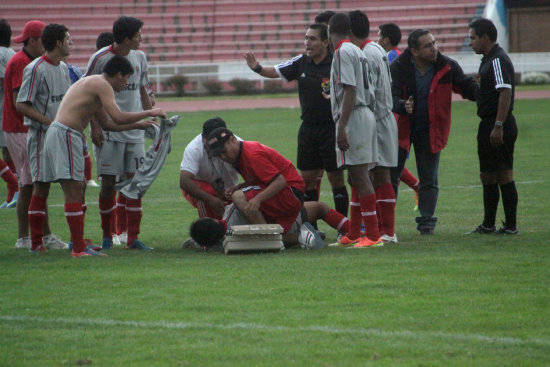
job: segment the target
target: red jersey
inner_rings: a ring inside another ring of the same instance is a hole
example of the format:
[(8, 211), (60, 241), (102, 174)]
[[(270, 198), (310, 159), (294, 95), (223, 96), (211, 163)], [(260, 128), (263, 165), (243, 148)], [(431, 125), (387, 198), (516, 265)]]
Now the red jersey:
[(15, 102), (13, 99), (13, 92), (18, 90), (21, 86), (23, 73), (24, 68), (33, 60), (30, 55), (23, 50), (16, 53), (9, 61), (6, 67), (4, 79), (4, 103), (2, 123), (2, 130), (11, 133), (26, 133), (29, 129), (23, 125), (23, 115), (17, 112), (15, 108)]
[(304, 192), (305, 190), (305, 184), (302, 178), (293, 165), (292, 162), (285, 158), (275, 150), (257, 142), (247, 141), (243, 141), (240, 155), (238, 163), (238, 169), (245, 182), (249, 185), (260, 185), (267, 186), (281, 173), (289, 186)]

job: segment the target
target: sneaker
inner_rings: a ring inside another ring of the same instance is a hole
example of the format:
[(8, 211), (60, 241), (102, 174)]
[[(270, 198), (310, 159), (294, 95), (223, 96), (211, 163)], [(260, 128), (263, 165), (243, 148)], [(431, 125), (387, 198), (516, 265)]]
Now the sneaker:
[(129, 250), (142, 250), (146, 251), (153, 250), (153, 248), (147, 246), (142, 242), (141, 241), (136, 239), (131, 245), (127, 245), (125, 248)]
[(12, 200), (6, 207), (7, 208), (12, 208), (16, 207), (18, 198), (18, 192), (16, 192)]
[(102, 240), (101, 248), (105, 250), (110, 250), (113, 244), (113, 243), (112, 239), (108, 237), (104, 237)]
[(106, 256), (106, 255), (96, 251), (89, 247), (85, 247), (87, 248), (84, 251), (80, 252), (76, 252), (72, 251), (71, 253), (72, 257), (76, 257), (95, 256)]
[(112, 241), (113, 245), (120, 246), (121, 244), (121, 242), (118, 235), (114, 234), (112, 236)]
[(414, 199), (415, 203), (415, 205), (413, 211), (416, 212), (418, 211), (418, 192), (415, 191)]
[(68, 249), (68, 244), (63, 242), (63, 241), (58, 238), (53, 234), (49, 234), (49, 235), (43, 237), (43, 241), (46, 248), (51, 249), (56, 249), (60, 250), (64, 249)]
[(397, 243), (398, 241), (395, 232), (393, 236), (388, 236), (390, 235), (385, 234), (381, 236), (381, 240), (382, 240), (384, 244), (389, 243)]
[(43, 243), (36, 248), (34, 249), (30, 248), (29, 251), (31, 253), (37, 253), (46, 252), (47, 250)]
[(86, 186), (91, 187), (99, 187), (99, 185), (95, 180), (91, 179), (86, 182)]
[(367, 237), (363, 237), (358, 243), (353, 246), (353, 248), (357, 248), (376, 247), (382, 247), (384, 244), (381, 238), (379, 238), (376, 240), (371, 240)]
[(18, 238), (16, 242), (15, 247), (17, 249), (31, 249), (32, 246), (30, 237), (25, 237), (21, 238)]
[(9, 203), (6, 201), (0, 205), (0, 209), (2, 209), (7, 208), (7, 207)]
[(304, 222), (300, 227), (300, 232), (298, 241), (303, 248), (311, 249), (320, 248), (324, 247), (324, 242), (318, 232), (313, 226), (310, 222)]
[(493, 234), (497, 232), (497, 230), (495, 226), (491, 227), (486, 227), (482, 224), (481, 224), (478, 226), (473, 230), (465, 233), (466, 234)]
[(494, 233), (501, 235), (516, 235), (520, 232), (519, 231), (516, 226), (516, 228), (511, 228), (513, 229), (503, 227)]
[(120, 234), (119, 233), (118, 238), (121, 244), (124, 243), (128, 244), (127, 243), (127, 234), (128, 233), (124, 232)]

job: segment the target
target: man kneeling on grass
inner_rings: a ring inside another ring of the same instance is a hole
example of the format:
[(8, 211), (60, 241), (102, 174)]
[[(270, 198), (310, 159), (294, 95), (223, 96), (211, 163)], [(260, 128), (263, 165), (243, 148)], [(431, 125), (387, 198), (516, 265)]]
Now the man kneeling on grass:
[[(316, 248), (320, 248), (324, 246), (323, 240), (309, 222), (313, 222), (322, 219), (333, 228), (342, 233), (346, 233), (349, 229), (349, 222), (347, 218), (324, 203), (315, 201), (304, 202), (298, 215), (290, 226), (289, 230), (283, 233), (282, 238), (284, 244), (286, 248), (298, 245), (309, 249)], [(211, 218), (201, 218), (192, 223), (190, 227), (190, 233), (191, 237), (197, 245), (207, 250), (213, 247), (221, 247), (221, 242), (229, 228), (236, 225), (244, 225), (251, 224), (247, 219), (239, 210), (237, 206), (239, 201), (250, 201), (261, 192), (260, 186), (249, 186), (236, 191), (232, 195), (234, 202), (226, 206), (222, 220), (218, 220)]]

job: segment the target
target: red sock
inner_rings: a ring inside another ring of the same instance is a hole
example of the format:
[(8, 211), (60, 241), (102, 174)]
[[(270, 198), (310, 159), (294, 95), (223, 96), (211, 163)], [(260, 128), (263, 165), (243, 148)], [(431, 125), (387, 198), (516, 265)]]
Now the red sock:
[(349, 222), (349, 230), (346, 236), (351, 239), (356, 239), (360, 237), (360, 233), (362, 220), (361, 211), (360, 205), (356, 189), (353, 187), (351, 187), (350, 213)]
[(7, 164), (11, 171), (14, 175), (16, 174), (16, 170), (13, 160), (8, 160), (10, 161), (6, 161)]
[(46, 198), (39, 197), (32, 194), (28, 210), (28, 216), (32, 247), (32, 251), (38, 247), (42, 244), (43, 231), (43, 227), (46, 215)]
[(341, 233), (345, 234), (349, 232), (349, 227), (350, 227), (348, 218), (347, 218), (340, 213), (331, 208), (323, 220), (333, 228), (337, 230)]
[(99, 201), (99, 206), (101, 221), (101, 227), (103, 231), (103, 238), (112, 238), (111, 226), (111, 222), (114, 215), (115, 206), (114, 197), (104, 198), (100, 196)]
[(15, 194), (18, 190), (18, 183), (17, 179), (6, 162), (0, 159), (0, 177), (6, 182), (7, 186), (7, 195), (6, 202), (11, 202)]
[(82, 202), (74, 202), (72, 203), (65, 203), (64, 207), (65, 209), (65, 214), (67, 222), (68, 223), (71, 235), (71, 239), (73, 246), (73, 252), (80, 252), (84, 251), (86, 247), (83, 236), (84, 232), (84, 214), (82, 210)]
[(92, 163), (91, 158), (89, 152), (86, 151), (86, 155), (84, 157), (84, 164), (85, 162), (84, 168), (84, 172), (85, 180), (88, 181), (92, 179)]
[(119, 192), (116, 204), (117, 209), (116, 214), (117, 218), (116, 219), (117, 223), (116, 224), (116, 233), (119, 235), (124, 232), (127, 232), (128, 223), (127, 222), (127, 215), (126, 211), (127, 203), (127, 198), (122, 195)]
[(418, 179), (405, 167), (402, 172), (400, 179), (402, 181), (407, 185), (417, 192), (419, 183)]
[(366, 228), (366, 233), (367, 237), (371, 240), (378, 240), (380, 237), (380, 233), (378, 227), (378, 223), (376, 211), (376, 196), (374, 193), (359, 198), (360, 205), (362, 218)]
[(320, 198), (321, 187), (323, 176), (323, 175), (316, 177), (316, 183), (317, 197)]
[(127, 245), (130, 247), (137, 238), (140, 231), (140, 225), (142, 216), (141, 199), (132, 199), (126, 198), (126, 211), (128, 227), (128, 238)]
[(111, 217), (111, 235), (113, 235), (117, 234), (117, 210), (118, 210), (116, 202), (116, 191), (113, 195), (112, 199), (115, 204), (115, 210), (112, 216)]
[(376, 204), (379, 221), (379, 229), (381, 234), (385, 234), (390, 236), (394, 235), (395, 208), (396, 202), (395, 193), (390, 182), (386, 184), (375, 188), (376, 198)]

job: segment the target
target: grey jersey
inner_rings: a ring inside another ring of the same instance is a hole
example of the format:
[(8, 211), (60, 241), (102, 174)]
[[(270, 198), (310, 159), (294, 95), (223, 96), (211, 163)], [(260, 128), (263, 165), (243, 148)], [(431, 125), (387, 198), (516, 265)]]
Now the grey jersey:
[(374, 90), (376, 102), (374, 112), (377, 121), (392, 113), (393, 101), (391, 91), (391, 76), (386, 52), (380, 45), (374, 42), (369, 42), (363, 49), (369, 68), (370, 78), (374, 87)]
[[(117, 104), (122, 112), (137, 112), (142, 111), (140, 88), (146, 86), (148, 82), (147, 77), (147, 62), (145, 54), (141, 51), (137, 50), (131, 50), (126, 58), (131, 64), (134, 70), (128, 81), (128, 84), (124, 90), (114, 93)], [(112, 46), (106, 46), (93, 54), (89, 61), (85, 76), (101, 74), (105, 65), (115, 54)], [(135, 130), (117, 132), (109, 131), (103, 131), (104, 138), (109, 141), (113, 141), (131, 143), (144, 143), (144, 135), (143, 130)]]
[(348, 41), (340, 44), (334, 54), (331, 69), (331, 75), (330, 79), (331, 85), (331, 102), (333, 118), (336, 123), (339, 120), (341, 113), (344, 91), (343, 85), (348, 85), (356, 87), (356, 95), (354, 108), (363, 107), (367, 107), (374, 111), (375, 99), (373, 88), (369, 79), (368, 65), (362, 50)]
[[(5, 71), (7, 64), (9, 60), (16, 52), (11, 49), (6, 47), (0, 46), (0, 79), (3, 79), (5, 75)], [(3, 104), (4, 88), (3, 90), (4, 84), (2, 81), (0, 84), (0, 134), (2, 131), (1, 127), (2, 125)]]
[[(21, 102), (30, 103), (37, 112), (53, 120), (64, 96), (71, 84), (68, 68), (66, 64), (62, 62), (58, 65), (54, 65), (49, 58), (44, 55), (36, 59), (26, 66), (23, 72), (22, 84), (17, 97), (17, 102)], [(32, 128), (46, 130), (47, 126), (26, 116), (24, 118), (24, 125)]]
[(150, 126), (146, 129), (147, 137), (153, 139), (153, 142), (146, 153), (144, 162), (140, 166), (134, 176), (131, 179), (116, 185), (118, 191), (128, 198), (135, 199), (142, 198), (145, 193), (155, 180), (164, 164), (167, 157), (171, 150), (171, 131), (175, 128), (180, 117), (178, 114), (167, 120), (162, 119), (160, 128), (155, 125)]

